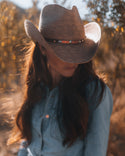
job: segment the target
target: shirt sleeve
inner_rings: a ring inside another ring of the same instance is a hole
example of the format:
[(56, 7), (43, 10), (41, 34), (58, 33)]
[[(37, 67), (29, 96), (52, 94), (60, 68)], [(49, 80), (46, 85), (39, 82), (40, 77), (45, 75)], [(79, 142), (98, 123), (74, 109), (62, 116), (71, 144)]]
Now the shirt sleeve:
[(85, 144), (84, 155), (82, 156), (106, 156), (108, 143), (109, 134), (110, 126), (110, 117), (112, 113), (113, 105), (113, 101), (111, 92), (107, 85), (106, 86), (103, 95), (102, 101), (101, 102), (92, 113), (88, 129), (87, 134), (85, 138)]
[(18, 150), (18, 155), (16, 156), (28, 156), (27, 147), (27, 141), (22, 141), (20, 145), (19, 152)]

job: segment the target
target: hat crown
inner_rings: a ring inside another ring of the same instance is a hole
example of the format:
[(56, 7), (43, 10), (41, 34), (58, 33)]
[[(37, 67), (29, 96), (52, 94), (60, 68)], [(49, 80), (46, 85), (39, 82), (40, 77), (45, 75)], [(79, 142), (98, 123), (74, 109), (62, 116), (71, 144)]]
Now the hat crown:
[(69, 10), (58, 5), (49, 5), (45, 7), (41, 13), (40, 17), (39, 30), (42, 34), (45, 37), (50, 39), (67, 40), (77, 40), (84, 39), (85, 36), (83, 24), (82, 20), (81, 20), (77, 9), (74, 5), (72, 9), (73, 10)]
[[(55, 53), (56, 56), (62, 60), (66, 62), (75, 63), (84, 63), (90, 61), (93, 57), (99, 44), (101, 37), (101, 29), (99, 25), (95, 22), (91, 22), (87, 24), (83, 25), (82, 19), (81, 21), (77, 8), (75, 6), (70, 10), (64, 8), (58, 5), (49, 5), (45, 7), (41, 13), (40, 18), (39, 27), (39, 31), (29, 20), (25, 20), (24, 25), (27, 36), (35, 42), (42, 46), (44, 46), (48, 51), (49, 52)], [(77, 40), (78, 41), (73, 41), (73, 40)], [(68, 41), (65, 40), (70, 40)]]

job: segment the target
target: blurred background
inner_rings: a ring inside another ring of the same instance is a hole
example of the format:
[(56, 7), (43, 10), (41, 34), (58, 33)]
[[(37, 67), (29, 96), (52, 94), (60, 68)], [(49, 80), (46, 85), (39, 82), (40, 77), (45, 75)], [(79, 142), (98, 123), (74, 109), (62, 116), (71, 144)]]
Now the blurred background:
[(29, 19), (38, 27), (38, 23), (40, 11), (41, 8), (48, 4), (52, 4), (56, 3), (65, 7), (71, 9), (73, 5), (76, 5), (84, 24), (94, 21), (98, 22), (100, 24), (102, 31), (102, 36), (100, 46), (98, 50), (94, 59), (94, 66), (97, 73), (100, 77), (102, 77), (110, 88), (113, 95), (113, 99), (114, 103), (113, 112), (111, 117), (111, 121), (109, 141), (108, 147), (107, 156), (125, 156), (125, 91), (125, 0), (72, 0), (20, 0), (22, 1), (14, 0), (7, 1), (3, 0), (0, 0), (0, 156), (8, 156), (17, 155), (18, 145), (7, 146), (6, 141), (8, 137), (10, 128), (11, 128), (9, 119), (12, 119), (14, 115), (14, 110), (18, 109), (18, 102), (20, 101), (23, 91), (21, 87), (23, 77), (21, 77), (22, 70), (24, 66), (24, 56), (26, 52), (25, 46), (30, 40), (26, 36), (23, 24), (25, 19)]

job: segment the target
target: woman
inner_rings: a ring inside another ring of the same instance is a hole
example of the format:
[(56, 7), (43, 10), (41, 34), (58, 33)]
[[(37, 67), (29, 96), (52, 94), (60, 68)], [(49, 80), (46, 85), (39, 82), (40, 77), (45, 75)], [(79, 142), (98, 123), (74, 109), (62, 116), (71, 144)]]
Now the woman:
[(42, 10), (38, 29), (28, 20), (25, 21), (25, 27), (26, 33), (35, 43), (29, 51), (29, 58), (27, 61), (25, 86), (26, 85), (24, 100), (23, 100), (22, 105), (16, 117), (16, 125), (13, 131), (13, 137), (8, 140), (12, 143), (20, 139), (24, 139), (21, 144), (18, 156), (106, 156), (109, 135), (110, 119), (113, 105), (111, 92), (106, 84), (95, 73), (92, 66), (92, 59), (100, 42), (101, 32), (99, 25), (94, 22), (89, 23), (83, 26), (83, 23), (75, 6), (70, 10), (64, 8), (58, 5), (48, 5)]

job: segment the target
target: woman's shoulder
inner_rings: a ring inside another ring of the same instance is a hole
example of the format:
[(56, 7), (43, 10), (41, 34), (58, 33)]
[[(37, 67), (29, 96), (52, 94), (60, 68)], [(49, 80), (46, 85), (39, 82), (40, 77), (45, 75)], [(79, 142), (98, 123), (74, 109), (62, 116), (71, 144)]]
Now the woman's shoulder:
[(113, 97), (110, 89), (107, 84), (105, 84), (105, 88), (102, 99), (100, 104), (100, 108), (101, 107), (106, 109), (111, 112), (108, 113), (111, 115), (113, 107)]
[(87, 101), (89, 105), (90, 110), (94, 110), (95, 109), (104, 101), (105, 101), (109, 100), (111, 104), (112, 103), (113, 103), (111, 90), (110, 89), (107, 84), (102, 81), (101, 79), (97, 78), (93, 79), (91, 79), (86, 85), (86, 93)]

